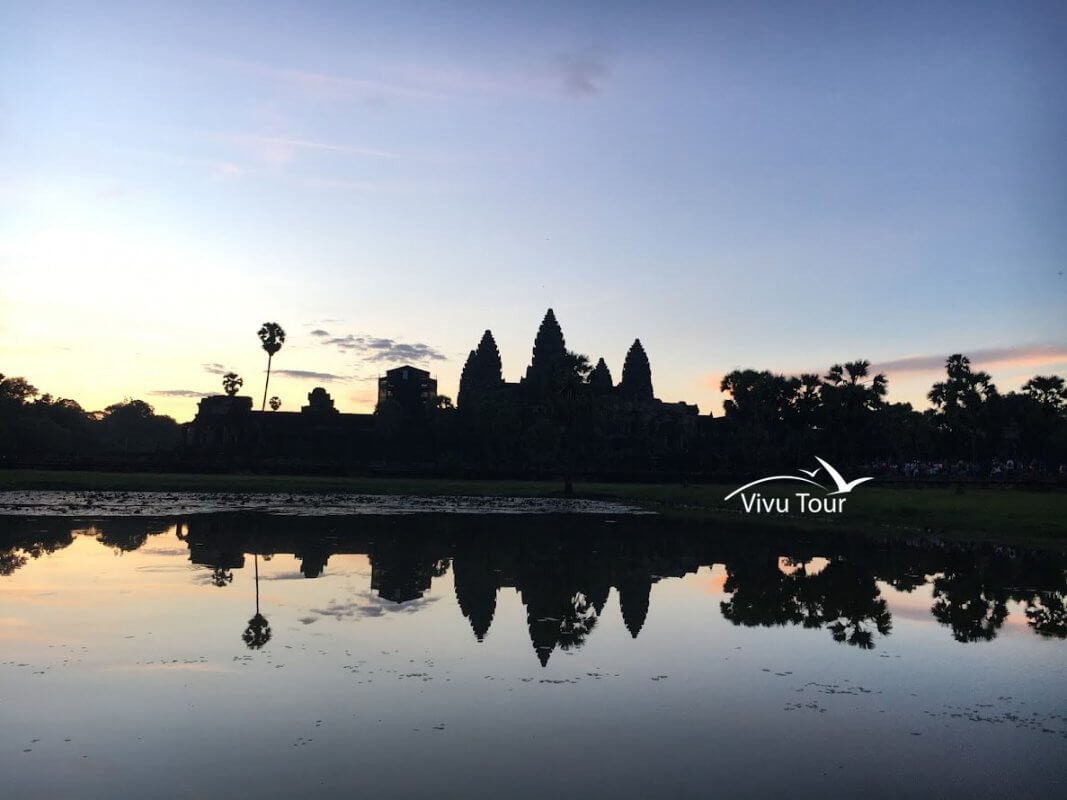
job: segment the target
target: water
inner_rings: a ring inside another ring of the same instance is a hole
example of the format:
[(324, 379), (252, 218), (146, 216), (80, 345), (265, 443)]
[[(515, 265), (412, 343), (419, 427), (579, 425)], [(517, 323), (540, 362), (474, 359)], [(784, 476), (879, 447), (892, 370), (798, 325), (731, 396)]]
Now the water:
[(1067, 631), (1065, 560), (1061, 554), (757, 531), (634, 516), (441, 514), (300, 517), (249, 512), (156, 517), (0, 516), (0, 770), (6, 797), (407, 796), (476, 797), (937, 796), (1053, 797), (1067, 782)]

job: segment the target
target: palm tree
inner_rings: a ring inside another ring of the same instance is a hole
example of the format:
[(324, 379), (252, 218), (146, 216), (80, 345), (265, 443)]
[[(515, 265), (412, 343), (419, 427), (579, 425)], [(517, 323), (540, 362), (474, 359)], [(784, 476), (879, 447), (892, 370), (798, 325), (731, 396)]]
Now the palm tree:
[(1067, 389), (1065, 389), (1064, 379), (1056, 375), (1043, 376), (1039, 375), (1030, 379), (1022, 388), (1023, 392), (1047, 408), (1058, 410), (1067, 402)]
[(279, 397), (275, 396), (272, 396), (269, 401), (269, 404), (272, 410), (272, 411), (276, 411), (281, 407), (282, 403)]
[(265, 410), (272, 358), (280, 349), (286, 338), (286, 334), (279, 324), (275, 322), (266, 322), (261, 327), (258, 332), (262, 347), (268, 353), (268, 365), (261, 411)]
[(229, 372), (224, 375), (222, 379), (223, 388), (226, 394), (231, 397), (235, 395), (243, 385), (243, 379), (233, 372)]
[(997, 396), (997, 390), (989, 374), (983, 371), (974, 372), (971, 368), (969, 359), (961, 354), (953, 354), (946, 361), (946, 380), (934, 384), (927, 396), (937, 412), (941, 427), (955, 438), (969, 437), (971, 448), (971, 461), (978, 461), (977, 439), (985, 434), (983, 424), (987, 419), (991, 403)]

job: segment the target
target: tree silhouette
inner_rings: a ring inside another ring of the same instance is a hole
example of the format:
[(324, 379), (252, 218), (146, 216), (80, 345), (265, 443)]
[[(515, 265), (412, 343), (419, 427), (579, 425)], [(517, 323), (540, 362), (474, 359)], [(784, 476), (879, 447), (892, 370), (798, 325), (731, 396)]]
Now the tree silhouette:
[(272, 638), (272, 633), (269, 622), (260, 612), (259, 605), (258, 554), (254, 554), (255, 562), (255, 581), (256, 613), (248, 622), (247, 626), (242, 635), (242, 640), (249, 649), (258, 650), (265, 646)]
[(993, 640), (1008, 616), (1007, 602), (1009, 598), (1005, 580), (1007, 576), (1004, 564), (997, 561), (978, 560), (967, 560), (947, 570), (933, 581), (934, 604), (930, 610), (940, 624), (951, 627), (953, 638), (962, 643)]
[(579, 419), (589, 409), (590, 389), (586, 379), (591, 370), (588, 357), (582, 354), (567, 351), (551, 365), (548, 382), (548, 404), (553, 421), (559, 426), (561, 452), (564, 475), (564, 494), (569, 497), (573, 495), (573, 457), (579, 428), (584, 428)]
[(1025, 612), (1028, 623), (1035, 632), (1042, 636), (1063, 639), (1067, 638), (1067, 605), (1063, 592), (1046, 591), (1035, 593), (1028, 603)]
[(248, 648), (256, 650), (260, 649), (268, 643), (272, 637), (272, 633), (269, 622), (265, 617), (258, 613), (254, 617), (250, 619), (246, 628), (242, 635), (242, 639)]
[(272, 360), (273, 356), (281, 349), (286, 337), (285, 332), (277, 322), (266, 322), (261, 327), (258, 332), (262, 347), (268, 355), (268, 364), (261, 411), (265, 410)]
[(831, 365), (820, 389), (820, 394), (826, 426), (843, 443), (839, 451), (851, 465), (857, 460), (857, 453), (867, 449), (876, 412), (881, 409), (887, 390), (887, 379), (883, 373), (870, 376), (870, 363), (867, 359)]
[(961, 354), (953, 354), (946, 361), (947, 377), (945, 381), (935, 383), (928, 394), (928, 398), (939, 412), (939, 421), (943, 430), (955, 439), (965, 437), (970, 440), (972, 460), (977, 460), (978, 439), (987, 435), (982, 425), (988, 422), (988, 410), (991, 403), (997, 396), (997, 390), (989, 374), (983, 371), (972, 372), (969, 359)]
[(228, 372), (223, 376), (222, 381), (223, 387), (226, 395), (233, 397), (243, 385), (243, 379), (233, 372)]
[(278, 411), (282, 404), (280, 398), (276, 396), (272, 396), (269, 401), (269, 405), (273, 411)]
[(1057, 411), (1067, 405), (1067, 389), (1063, 378), (1054, 375), (1044, 376), (1038, 375), (1029, 380), (1022, 388), (1023, 392), (1045, 407)]

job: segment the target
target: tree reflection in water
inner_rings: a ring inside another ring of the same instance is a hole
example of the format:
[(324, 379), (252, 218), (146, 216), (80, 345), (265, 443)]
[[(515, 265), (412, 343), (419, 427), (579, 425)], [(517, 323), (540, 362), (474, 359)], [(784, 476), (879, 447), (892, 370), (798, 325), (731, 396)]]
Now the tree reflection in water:
[(873, 649), (875, 632), (885, 637), (891, 632), (892, 620), (886, 600), (882, 598), (873, 575), (861, 565), (841, 558), (832, 559), (821, 571), (808, 574), (807, 562), (793, 562), (794, 571), (786, 575), (779, 567), (777, 557), (764, 552), (761, 558), (727, 565), (728, 577), (723, 588), (734, 595), (719, 605), (724, 617), (737, 625), (764, 626), (801, 625), (806, 628), (828, 628), (834, 641), (866, 649)]
[[(613, 592), (624, 627), (635, 640), (647, 624), (655, 583), (721, 564), (726, 570), (720, 613), (733, 624), (754, 627), (796, 626), (827, 631), (833, 641), (868, 651), (893, 631), (892, 613), (882, 590), (913, 592), (929, 587), (932, 615), (961, 644), (994, 640), (1014, 606), (1035, 635), (1067, 639), (1067, 560), (1064, 553), (942, 543), (917, 543), (782, 531), (709, 535), (706, 527), (651, 518), (620, 518), (608, 526), (598, 517), (495, 516), (303, 518), (296, 524), (289, 518), (247, 513), (194, 516), (177, 522), (178, 538), (188, 549), (190, 562), (210, 570), (208, 584), (230, 586), (235, 570), (245, 568), (245, 553), (253, 554), (256, 608), (240, 638), (251, 649), (261, 649), (272, 639), (271, 625), (260, 609), (258, 560), (279, 552), (295, 556), (306, 579), (322, 576), (333, 553), (365, 553), (371, 565), (371, 590), (384, 601), (403, 603), (423, 598), (434, 581), (451, 571), (458, 608), (478, 642), (490, 635), (500, 589), (514, 588), (525, 607), (529, 638), (539, 662), (546, 666), (554, 651), (580, 648), (598, 628)], [(108, 519), (75, 526), (61, 518), (0, 518), (0, 576), (9, 576), (86, 535), (121, 553), (136, 549), (175, 524), (168, 520)]]
[(260, 612), (259, 601), (259, 587), (258, 554), (254, 554), (255, 572), (255, 589), (256, 613), (248, 622), (247, 626), (242, 635), (242, 640), (249, 649), (257, 650), (262, 648), (271, 640), (272, 634), (269, 622)]

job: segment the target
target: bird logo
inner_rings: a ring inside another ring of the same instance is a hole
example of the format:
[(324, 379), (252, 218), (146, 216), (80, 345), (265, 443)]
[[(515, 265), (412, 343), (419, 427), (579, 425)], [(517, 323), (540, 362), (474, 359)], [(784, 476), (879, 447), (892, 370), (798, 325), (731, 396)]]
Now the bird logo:
[[(733, 491), (725, 497), (723, 501), (728, 501), (737, 495), (751, 488), (760, 484), (779, 481), (798, 481), (812, 485), (824, 490), (828, 496), (834, 496), (848, 494), (859, 485), (873, 479), (872, 477), (863, 477), (848, 481), (831, 465), (821, 457), (816, 456), (815, 460), (822, 466), (811, 470), (801, 468), (797, 470), (808, 477), (803, 477), (796, 475), (773, 475), (753, 481)], [(813, 479), (818, 472), (823, 468), (835, 486), (829, 489)]]

